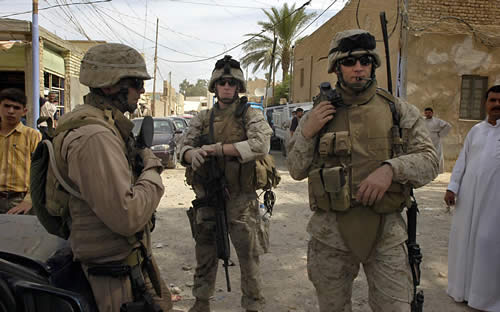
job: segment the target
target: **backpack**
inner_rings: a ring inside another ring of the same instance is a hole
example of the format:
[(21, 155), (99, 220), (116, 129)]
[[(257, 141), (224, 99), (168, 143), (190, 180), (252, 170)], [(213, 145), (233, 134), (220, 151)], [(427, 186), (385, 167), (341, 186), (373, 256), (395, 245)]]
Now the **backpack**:
[(73, 197), (83, 200), (81, 195), (77, 189), (64, 173), (61, 169), (61, 163), (54, 149), (53, 141), (57, 135), (65, 131), (72, 130), (85, 125), (97, 124), (109, 127), (102, 121), (94, 119), (81, 119), (74, 122), (64, 124), (56, 129), (52, 128), (52, 120), (48, 117), (43, 117), (38, 119), (37, 124), (47, 121), (48, 129), (41, 130), (42, 134), (42, 139), (33, 153), (30, 172), (30, 192), (32, 200), (32, 205), (35, 213), (40, 222), (49, 233), (60, 237), (64, 239), (68, 239), (71, 227), (71, 219), (69, 213), (69, 199)]

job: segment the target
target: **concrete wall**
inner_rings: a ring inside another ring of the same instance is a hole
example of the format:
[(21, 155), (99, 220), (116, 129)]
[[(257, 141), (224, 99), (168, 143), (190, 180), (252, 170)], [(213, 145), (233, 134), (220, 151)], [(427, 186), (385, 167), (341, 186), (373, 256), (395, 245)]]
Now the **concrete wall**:
[[(397, 18), (397, 0), (362, 0), (357, 12), (358, 1), (350, 1), (338, 14), (333, 17), (312, 34), (295, 44), (293, 60), (293, 77), (291, 99), (293, 103), (311, 101), (313, 96), (319, 93), (319, 86), (321, 82), (328, 81), (334, 85), (337, 80), (336, 75), (327, 73), (328, 60), (322, 58), (328, 55), (331, 40), (337, 32), (349, 29), (360, 28), (370, 31), (378, 40), (382, 40), (379, 12), (385, 11), (388, 22), (388, 33), (392, 31)], [(396, 65), (399, 43), (399, 25), (390, 37), (389, 44), (391, 48), (391, 59), (393, 88), (395, 89)], [(377, 42), (377, 50), (382, 60), (382, 65), (376, 73), (379, 86), (387, 88), (386, 66), (383, 42)], [(303, 84), (301, 84), (301, 76), (303, 76)], [(356, 23), (359, 19), (359, 27)]]

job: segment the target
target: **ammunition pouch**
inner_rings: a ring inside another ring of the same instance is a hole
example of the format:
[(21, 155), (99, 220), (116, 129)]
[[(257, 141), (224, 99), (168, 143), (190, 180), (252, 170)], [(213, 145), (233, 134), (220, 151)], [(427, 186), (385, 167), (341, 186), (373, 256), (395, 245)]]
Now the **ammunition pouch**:
[(338, 166), (336, 167), (315, 169), (310, 172), (308, 179), (308, 183), (311, 209), (316, 211), (316, 208), (326, 211), (337, 211), (339, 212), (348, 210), (350, 207), (350, 194), (349, 185), (347, 182), (347, 173), (344, 167)]
[(319, 153), (321, 157), (336, 156), (342, 157), (349, 156), (351, 152), (351, 144), (348, 131), (341, 131), (337, 132), (328, 132), (322, 135), (319, 142)]
[(410, 199), (410, 188), (405, 185), (398, 183), (393, 182), (388, 189), (380, 201), (375, 203), (370, 207), (375, 213), (380, 214), (386, 214), (396, 212), (401, 212), (405, 207), (409, 207), (408, 202)]

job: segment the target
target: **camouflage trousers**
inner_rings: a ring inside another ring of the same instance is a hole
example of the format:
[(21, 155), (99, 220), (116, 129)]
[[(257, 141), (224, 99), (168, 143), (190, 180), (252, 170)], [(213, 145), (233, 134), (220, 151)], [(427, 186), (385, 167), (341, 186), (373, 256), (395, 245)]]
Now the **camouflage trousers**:
[[(231, 199), (225, 203), (228, 215), (228, 223), (230, 239), (236, 251), (240, 268), (241, 278), (241, 288), (242, 294), (241, 305), (244, 309), (261, 311), (266, 301), (262, 295), (259, 262), (259, 256), (267, 251), (269, 242), (267, 233), (264, 232), (260, 217), (257, 198), (255, 194), (231, 194)], [(215, 236), (215, 224), (212, 220), (215, 212), (212, 207), (203, 207), (196, 210), (195, 247), (197, 265), (194, 276), (193, 295), (197, 298), (207, 300), (214, 294), (216, 277), (219, 263), (216, 253)]]
[[(99, 312), (120, 312), (120, 309), (123, 303), (133, 302), (134, 300), (130, 279), (128, 276), (117, 277), (107, 276), (88, 275), (88, 266), (82, 264), (83, 269), (91, 287)], [(161, 298), (156, 293), (150, 279), (146, 271), (143, 269), (143, 274), (145, 282), (146, 291), (152, 294), (154, 302), (161, 308), (163, 312), (168, 312), (172, 311), (173, 304), (171, 298), (171, 294), (169, 289), (163, 280), (160, 277), (161, 293)], [(159, 270), (153, 257), (154, 266), (159, 277)]]
[[(308, 244), (308, 275), (316, 290), (320, 308), (320, 312), (352, 312), (351, 300), (353, 283), (359, 271), (360, 261), (355, 258), (351, 252), (334, 248), (323, 243), (313, 237)], [(404, 243), (382, 250), (378, 247), (362, 266), (367, 277), (369, 292), (369, 304), (373, 312), (408, 312), (410, 308), (409, 302), (411, 301), (412, 285), (406, 247)]]

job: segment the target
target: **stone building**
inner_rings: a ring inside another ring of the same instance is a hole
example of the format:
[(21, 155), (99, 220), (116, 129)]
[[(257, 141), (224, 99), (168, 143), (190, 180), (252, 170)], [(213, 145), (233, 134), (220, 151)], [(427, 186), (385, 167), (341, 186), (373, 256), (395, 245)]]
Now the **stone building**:
[(294, 51), (293, 67), (292, 102), (307, 102), (318, 93), (318, 85), (323, 81), (336, 82), (336, 76), (327, 74), (327, 60), (320, 58), (327, 56), (330, 41), (336, 32), (351, 28), (363, 28), (373, 33), (378, 41), (377, 50), (382, 57), (382, 66), (377, 72), (378, 85), (387, 89), (387, 81), (385, 55), (383, 47), (379, 15), (380, 10), (386, 12), (390, 37), (390, 47), (392, 82), (395, 92), (422, 110), (426, 107), (433, 107), (434, 116), (450, 122), (454, 128), (444, 140), (445, 170), (451, 170), (462, 146), (466, 135), (471, 127), (485, 118), (483, 96), (489, 86), (500, 83), (500, 21), (496, 18), (500, 12), (500, 0), (359, 0), (349, 2), (339, 13), (328, 21), (312, 34), (298, 43)]

